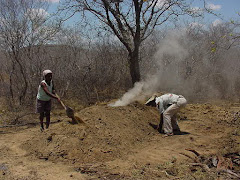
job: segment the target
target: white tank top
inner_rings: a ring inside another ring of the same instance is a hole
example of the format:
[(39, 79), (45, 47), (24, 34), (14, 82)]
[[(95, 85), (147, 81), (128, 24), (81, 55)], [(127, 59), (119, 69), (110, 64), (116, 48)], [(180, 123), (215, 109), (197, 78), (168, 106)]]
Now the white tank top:
[[(41, 86), (41, 84), (40, 84), (38, 88), (38, 92), (37, 97), (38, 100), (47, 101), (51, 100), (51, 97), (45, 93), (45, 92)], [(44, 79), (41, 83), (45, 83), (50, 93), (51, 92), (52, 94), (53, 84), (51, 80), (50, 85), (47, 84), (45, 80)]]

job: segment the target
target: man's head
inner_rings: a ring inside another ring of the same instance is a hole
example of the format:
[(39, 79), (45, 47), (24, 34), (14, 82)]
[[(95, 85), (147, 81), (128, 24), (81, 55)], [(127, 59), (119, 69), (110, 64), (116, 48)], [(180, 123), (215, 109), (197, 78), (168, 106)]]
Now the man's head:
[(43, 78), (47, 81), (51, 81), (52, 79), (52, 71), (50, 70), (44, 70), (43, 73)]
[(155, 95), (153, 95), (145, 104), (145, 105), (150, 106), (156, 107), (156, 103), (155, 100), (157, 96)]

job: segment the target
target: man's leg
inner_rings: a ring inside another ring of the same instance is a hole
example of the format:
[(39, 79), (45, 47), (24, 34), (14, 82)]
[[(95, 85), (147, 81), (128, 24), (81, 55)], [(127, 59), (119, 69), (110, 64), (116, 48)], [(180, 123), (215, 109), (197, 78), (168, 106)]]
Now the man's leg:
[(44, 116), (44, 112), (41, 112), (39, 117), (41, 129), (41, 131), (44, 130), (43, 122)]
[(178, 125), (177, 118), (177, 114), (174, 114), (171, 119), (172, 127), (174, 132), (180, 132), (180, 129)]
[(46, 129), (48, 129), (50, 124), (50, 118), (51, 104), (51, 100), (50, 100), (46, 102), (45, 110), (46, 122)]
[(161, 112), (160, 117), (160, 122), (157, 128), (157, 130), (160, 132), (158, 133), (163, 133), (163, 114)]
[(46, 129), (48, 129), (50, 124), (50, 111), (46, 111), (48, 112), (45, 112), (46, 118)]
[[(180, 133), (180, 129), (178, 125), (177, 118), (177, 114), (175, 113), (172, 118), (172, 124), (173, 130), (176, 134)], [(186, 106), (187, 102), (185, 98), (182, 96), (181, 95), (177, 102), (177, 104), (178, 108), (179, 106), (178, 111), (185, 106)]]
[(173, 133), (172, 120), (171, 120), (174, 115), (176, 114), (179, 109), (179, 106), (177, 104), (173, 104), (167, 108), (163, 114), (163, 127), (164, 133), (168, 134)]

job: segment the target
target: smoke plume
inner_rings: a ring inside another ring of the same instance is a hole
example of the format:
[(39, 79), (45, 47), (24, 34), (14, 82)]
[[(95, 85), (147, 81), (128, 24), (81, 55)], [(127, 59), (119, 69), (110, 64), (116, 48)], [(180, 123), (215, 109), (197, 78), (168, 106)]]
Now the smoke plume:
[[(174, 82), (178, 82), (176, 78), (174, 78), (176, 73), (174, 67), (175, 69), (175, 62), (169, 62), (170, 59), (176, 59), (180, 61), (186, 57), (188, 53), (186, 49), (182, 46), (181, 41), (184, 34), (184, 31), (181, 32), (177, 31), (171, 31), (163, 40), (158, 46), (158, 49), (154, 56), (157, 71), (153, 74), (149, 74), (145, 75), (145, 79), (140, 82), (135, 83), (133, 88), (131, 89), (127, 92), (118, 100), (114, 103), (110, 104), (110, 106), (125, 106), (135, 101), (139, 100), (143, 100), (150, 96), (159, 90), (159, 88), (163, 89), (163, 85), (166, 86), (166, 84), (169, 88)], [(168, 66), (168, 71), (166, 72), (164, 68), (166, 68), (164, 67)], [(169, 59), (167, 58), (170, 57)]]

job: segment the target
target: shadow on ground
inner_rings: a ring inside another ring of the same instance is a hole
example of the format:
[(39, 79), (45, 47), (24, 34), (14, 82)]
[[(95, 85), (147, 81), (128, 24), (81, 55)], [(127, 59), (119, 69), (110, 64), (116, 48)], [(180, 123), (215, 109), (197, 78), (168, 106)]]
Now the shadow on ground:
[[(191, 134), (189, 132), (181, 131), (174, 131), (174, 135), (184, 135)], [(153, 129), (157, 130), (160, 134), (165, 134), (162, 132), (158, 129), (158, 125), (157, 125), (150, 123), (149, 124)]]

